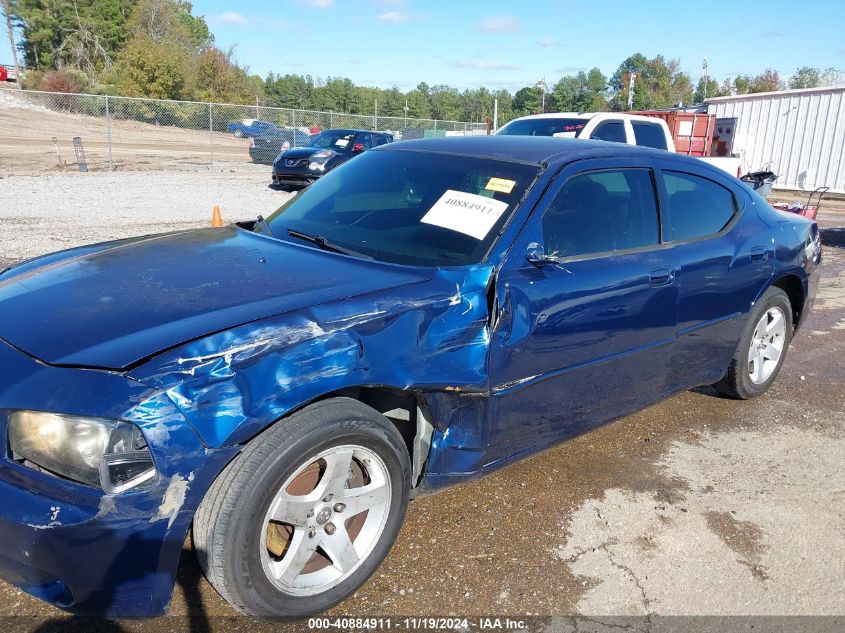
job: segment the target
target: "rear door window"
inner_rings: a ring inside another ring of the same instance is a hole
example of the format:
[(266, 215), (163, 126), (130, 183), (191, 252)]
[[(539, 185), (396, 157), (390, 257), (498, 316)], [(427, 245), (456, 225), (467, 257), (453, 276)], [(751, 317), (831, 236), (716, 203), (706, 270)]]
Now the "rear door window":
[(639, 168), (626, 168), (589, 172), (572, 177), (559, 191), (543, 216), (543, 228), (544, 246), (547, 253), (559, 257), (569, 257), (655, 246), (659, 243), (659, 218), (651, 170)]
[(592, 133), (590, 137), (592, 139), (623, 143), (627, 142), (624, 123), (620, 121), (606, 121), (599, 124)]
[(698, 239), (718, 234), (730, 223), (737, 211), (735, 199), (732, 193), (724, 187), (709, 179), (679, 171), (662, 171), (662, 178), (668, 198), (669, 213), (668, 218), (668, 239), (675, 241), (680, 241)]
[(667, 149), (666, 137), (664, 130), (660, 124), (640, 121), (631, 121), (637, 146), (642, 146), (665, 150)]

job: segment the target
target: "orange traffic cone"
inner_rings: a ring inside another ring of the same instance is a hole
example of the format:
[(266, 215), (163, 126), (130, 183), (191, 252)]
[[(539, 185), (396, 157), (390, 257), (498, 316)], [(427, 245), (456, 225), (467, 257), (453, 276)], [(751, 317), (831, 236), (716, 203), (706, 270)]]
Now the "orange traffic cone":
[(211, 223), (212, 227), (220, 227), (224, 226), (219, 206), (214, 204), (213, 212), (212, 221)]

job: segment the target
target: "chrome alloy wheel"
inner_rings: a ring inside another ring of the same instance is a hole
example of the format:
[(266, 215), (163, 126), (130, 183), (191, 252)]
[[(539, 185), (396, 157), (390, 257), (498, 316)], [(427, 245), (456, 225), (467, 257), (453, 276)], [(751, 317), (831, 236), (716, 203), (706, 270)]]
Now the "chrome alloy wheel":
[(391, 481), (387, 466), (376, 453), (362, 446), (342, 445), (323, 451), (298, 468), (279, 490), (271, 503), (263, 521), (260, 543), (260, 557), (265, 574), (272, 584), (285, 593), (304, 596), (319, 594), (341, 583), (352, 574), (369, 555), (379, 540), (388, 519), (391, 501)]
[(786, 339), (786, 319), (781, 307), (772, 307), (764, 314), (758, 322), (753, 333), (748, 354), (748, 370), (750, 379), (753, 383), (758, 385), (766, 382), (778, 366), (783, 352)]

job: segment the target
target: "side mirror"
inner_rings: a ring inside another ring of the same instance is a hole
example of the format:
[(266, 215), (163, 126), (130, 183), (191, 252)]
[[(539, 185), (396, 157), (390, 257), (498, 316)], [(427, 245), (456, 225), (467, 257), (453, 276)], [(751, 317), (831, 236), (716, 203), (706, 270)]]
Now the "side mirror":
[(352, 149), (353, 153), (359, 153), (364, 151), (364, 147), (363, 143), (355, 143)]
[(546, 254), (542, 245), (536, 242), (531, 242), (527, 247), (525, 254), (525, 259), (531, 264), (537, 267), (542, 267), (549, 264), (554, 264), (558, 263), (558, 259), (551, 255)]

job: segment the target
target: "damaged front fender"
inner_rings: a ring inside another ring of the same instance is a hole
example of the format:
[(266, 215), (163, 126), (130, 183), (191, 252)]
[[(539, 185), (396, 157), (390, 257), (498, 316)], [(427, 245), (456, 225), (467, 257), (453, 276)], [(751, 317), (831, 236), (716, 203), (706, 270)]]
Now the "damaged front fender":
[[(324, 395), (352, 387), (375, 386), (430, 393), (452, 393), (443, 397), (423, 396), (431, 410), (437, 441), (458, 430), (450, 430), (454, 407), (447, 403), (466, 393), (488, 393), (489, 306), (488, 289), (493, 267), (482, 265), (469, 268), (438, 270), (432, 280), (387, 291), (340, 300), (261, 320), (193, 341), (168, 351), (129, 372), (131, 377), (164, 393), (210, 448), (241, 444), (284, 415)], [(472, 444), (479, 445), (479, 420), (473, 420)]]

